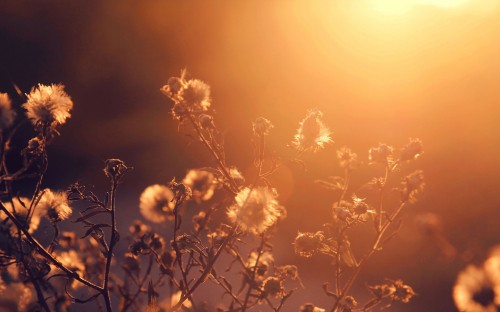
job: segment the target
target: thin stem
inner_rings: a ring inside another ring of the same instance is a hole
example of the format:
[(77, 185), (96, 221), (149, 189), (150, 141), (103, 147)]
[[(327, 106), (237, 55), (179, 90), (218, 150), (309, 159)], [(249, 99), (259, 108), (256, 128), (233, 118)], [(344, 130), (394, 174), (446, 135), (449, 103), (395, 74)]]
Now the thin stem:
[(111, 235), (108, 252), (106, 260), (105, 272), (104, 277), (102, 289), (102, 293), (105, 301), (106, 309), (109, 312), (113, 311), (112, 310), (110, 295), (109, 290), (109, 278), (111, 262), (114, 248), (117, 242), (116, 234), (117, 232), (115, 212), (115, 200), (117, 181), (114, 177), (112, 180), (112, 184), (110, 197), (111, 219)]
[(102, 292), (103, 288), (83, 278), (77, 273), (71, 270), (65, 266), (59, 261), (52, 256), (24, 227), (6, 207), (0, 201), (0, 209), (5, 213), (6, 213), (10, 220), (12, 220), (18, 229), (20, 229), (27, 239), (37, 250), (41, 255), (51, 262), (57, 267), (63, 271), (71, 277), (83, 284), (97, 291)]
[(407, 202), (402, 202), (398, 208), (393, 212), (388, 220), (384, 223), (379, 232), (372, 247), (368, 253), (361, 259), (356, 267), (350, 276), (340, 294), (337, 299), (335, 304), (331, 310), (333, 312), (335, 312), (343, 298), (344, 298), (364, 265), (371, 256), (377, 251), (381, 248), (381, 244), (383, 236), (389, 227), (402, 210)]
[(232, 240), (233, 236), (237, 232), (238, 225), (235, 225), (231, 230), (213, 257), (209, 257), (207, 265), (202, 273), (187, 293), (183, 293), (178, 303), (173, 307), (172, 306), (172, 311), (177, 311), (182, 305), (185, 300), (191, 296), (196, 289), (208, 278), (211, 273), (213, 266), (222, 252), (230, 241)]
[(242, 312), (245, 312), (247, 308), (248, 302), (251, 292), (253, 288), (253, 283), (255, 279), (255, 276), (259, 262), (260, 259), (263, 252), (263, 249), (265, 245), (265, 236), (264, 232), (261, 236), (261, 242), (259, 247), (257, 251), (257, 256), (255, 264), (252, 269), (251, 275), (249, 277), (249, 284), (247, 292), (245, 296), (244, 303), (242, 307)]
[(196, 122), (191, 114), (188, 114), (188, 117), (196, 132), (198, 136), (202, 142), (211, 153), (217, 163), (219, 168), (224, 176), (229, 182), (233, 188), (232, 192), (237, 192), (239, 189), (238, 185), (235, 182), (228, 171), (224, 163), (217, 153), (205, 137), (202, 132), (197, 122)]

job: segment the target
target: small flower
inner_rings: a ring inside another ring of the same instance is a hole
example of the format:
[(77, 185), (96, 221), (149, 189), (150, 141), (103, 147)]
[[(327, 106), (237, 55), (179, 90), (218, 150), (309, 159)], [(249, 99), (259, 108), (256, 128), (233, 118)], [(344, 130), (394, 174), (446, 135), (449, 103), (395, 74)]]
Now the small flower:
[(172, 109), (172, 113), (175, 118), (181, 120), (189, 114), (199, 114), (208, 110), (211, 105), (210, 92), (210, 86), (203, 81), (196, 79), (185, 80), (185, 71), (183, 71), (180, 77), (170, 77), (166, 85), (161, 88), (161, 92), (170, 98), (174, 102), (174, 106)]
[(37, 208), (44, 212), (51, 222), (59, 222), (68, 218), (72, 214), (72, 210), (68, 203), (68, 197), (66, 192), (53, 192), (49, 189), (45, 189), (39, 202)]
[(392, 160), (393, 151), (393, 147), (382, 143), (381, 143), (376, 147), (374, 147), (369, 150), (369, 159), (371, 163), (377, 163), (382, 164), (387, 166)]
[(183, 234), (179, 236), (178, 236), (176, 241), (177, 247), (181, 253), (186, 253), (194, 250), (198, 250), (200, 249), (198, 246), (200, 242), (198, 239), (193, 236), (187, 234)]
[(352, 152), (349, 148), (344, 146), (340, 148), (337, 152), (337, 158), (339, 161), (340, 167), (342, 168), (350, 171), (358, 167), (359, 167), (360, 163), (359, 163), (357, 154)]
[(3, 130), (11, 127), (14, 122), (16, 115), (15, 111), (12, 108), (11, 101), (7, 93), (1, 93), (0, 91), (0, 129)]
[(401, 150), (400, 159), (400, 161), (409, 161), (415, 159), (420, 156), (423, 152), (423, 145), (421, 140), (420, 139), (416, 139), (410, 138), (410, 142)]
[(105, 165), (104, 172), (107, 177), (115, 181), (118, 181), (125, 173), (134, 168), (128, 167), (127, 167), (123, 161), (119, 159), (108, 159), (105, 161)]
[(263, 282), (262, 290), (264, 294), (262, 295), (266, 296), (270, 296), (278, 298), (282, 298), (285, 294), (285, 290), (283, 284), (283, 280), (279, 278), (275, 277), (267, 277)]
[(64, 90), (64, 86), (61, 84), (54, 84), (47, 86), (39, 83), (38, 87), (32, 89), (30, 93), (26, 94), (28, 99), (23, 105), (27, 112), (27, 116), (35, 126), (42, 125), (61, 125), (65, 123), (67, 118), (71, 117), (70, 111), (73, 107), (73, 103), (71, 99)]
[[(246, 263), (247, 270), (251, 273), (256, 266), (256, 278), (260, 280), (264, 279), (265, 276), (274, 262), (274, 258), (271, 252), (265, 251), (262, 252), (259, 258), (259, 253), (256, 251), (252, 251), (250, 254), (248, 259)], [(256, 262), (258, 258), (258, 263)]]
[(491, 277), (485, 269), (470, 264), (466, 269), (459, 273), (453, 291), (453, 296), (456, 306), (460, 311), (483, 312), (497, 312), (500, 306), (500, 285), (493, 284)]
[(182, 98), (186, 106), (198, 109), (205, 111), (211, 106), (210, 99), (210, 89), (209, 85), (202, 81), (197, 79), (192, 79), (187, 81), (186, 86), (184, 90), (182, 90)]
[(274, 125), (267, 119), (263, 117), (258, 117), (253, 123), (253, 131), (256, 136), (261, 136), (268, 135), (270, 131), (274, 128)]
[(402, 280), (395, 280), (397, 281), (392, 281), (394, 288), (394, 292), (391, 297), (392, 300), (396, 301), (400, 301), (404, 303), (408, 303), (410, 300), (415, 294), (414, 290), (409, 285), (405, 285)]
[(317, 253), (321, 252), (325, 249), (325, 245), (324, 240), (325, 242), (324, 232), (319, 231), (315, 233), (307, 232), (300, 233), (300, 231), (295, 239), (294, 244), (295, 253), (299, 255), (307, 258), (312, 256)]
[(229, 208), (227, 213), (231, 222), (238, 223), (243, 230), (247, 230), (256, 234), (262, 233), (275, 224), (278, 220), (283, 218), (286, 216), (286, 212), (283, 207), (278, 204), (275, 191), (265, 187), (259, 187), (252, 189), (247, 187), (242, 190), (236, 195), (235, 200), (236, 203)]
[(144, 190), (140, 197), (140, 206), (139, 204), (140, 211), (144, 218), (154, 223), (162, 223), (169, 219), (173, 219), (173, 212), (174, 204), (172, 200), (174, 199), (174, 195), (172, 191), (167, 187), (163, 185), (156, 184), (148, 187)]
[(310, 150), (316, 151), (324, 147), (326, 143), (332, 142), (330, 130), (325, 126), (322, 120), (322, 112), (315, 110), (311, 110), (306, 116), (299, 124), (299, 126), (292, 142), (292, 144), (296, 149), (300, 151)]
[(380, 285), (370, 286), (369, 287), (370, 290), (375, 297), (379, 299), (388, 298), (394, 301), (400, 301), (406, 303), (416, 294), (410, 286), (406, 285), (400, 280), (387, 280), (386, 283)]
[(192, 191), (190, 187), (185, 184), (176, 182), (174, 177), (174, 179), (168, 183), (168, 187), (173, 191), (174, 195), (174, 199), (176, 203), (178, 205), (192, 197)]
[(199, 201), (206, 201), (213, 197), (216, 185), (216, 180), (214, 175), (210, 172), (203, 170), (193, 169), (188, 172), (186, 176), (182, 182), (191, 189), (193, 198)]
[(422, 170), (418, 170), (405, 177), (402, 184), (402, 201), (405, 202), (407, 201), (412, 202), (416, 200), (416, 195), (423, 191), (425, 185), (423, 172)]

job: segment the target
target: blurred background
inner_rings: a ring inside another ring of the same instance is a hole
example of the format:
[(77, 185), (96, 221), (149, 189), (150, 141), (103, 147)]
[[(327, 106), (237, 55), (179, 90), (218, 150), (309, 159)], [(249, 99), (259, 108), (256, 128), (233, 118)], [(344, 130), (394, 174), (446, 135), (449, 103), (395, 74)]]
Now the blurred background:
[[(188, 169), (212, 164), (211, 157), (168, 115), (172, 104), (158, 91), (168, 78), (187, 68), (189, 77), (202, 79), (211, 85), (216, 124), (225, 131), (228, 162), (247, 172), (252, 165), (252, 120), (262, 115), (275, 124), (268, 146), (269, 152), (289, 159), (293, 153), (286, 145), (291, 141), (298, 123), (312, 107), (323, 110), (326, 124), (332, 129), (335, 143), (315, 154), (303, 155), (306, 171), (299, 166), (285, 165), (274, 180), (280, 194), (280, 202), (288, 208), (288, 216), (274, 242), (278, 264), (293, 263), (298, 265), (305, 285), (287, 303), (287, 311), (296, 311), (306, 300), (327, 308), (332, 301), (322, 293), (321, 283), (334, 281), (328, 258), (303, 259), (294, 255), (291, 243), (298, 231), (317, 231), (328, 217), (336, 194), (316, 187), (314, 180), (342, 173), (336, 161), (336, 149), (347, 144), (366, 162), (369, 148), (381, 142), (403, 147), (411, 136), (424, 141), (425, 154), (414, 163), (401, 169), (401, 176), (418, 168), (424, 170), (427, 186), (418, 203), (406, 211), (402, 229), (397, 238), (369, 262), (352, 291), (360, 299), (367, 298), (366, 284), (380, 283), (386, 278), (401, 278), (419, 294), (410, 303), (395, 307), (395, 311), (455, 311), (451, 294), (457, 273), (469, 262), (482, 261), (490, 247), (500, 242), (500, 200), (498, 196), (500, 164), (500, 0), (219, 1), (215, 4), (203, 1), (17, 1), (0, 2), (0, 92), (9, 92), (19, 112), (23, 99), (15, 95), (14, 83), (25, 93), (38, 83), (64, 83), (75, 104), (73, 115), (49, 151), (49, 169), (45, 186), (62, 189), (76, 181), (104, 191), (108, 184), (102, 172), (105, 158), (120, 158), (135, 168), (125, 179), (119, 193), (119, 208), (127, 212), (120, 222), (124, 231), (131, 219), (138, 218), (138, 198), (143, 189), (152, 183), (165, 183), (174, 177), (182, 178)], [(461, 256), (453, 259), (445, 256), (435, 242), (418, 231), (415, 221), (422, 213), (435, 213), (440, 219), (444, 234)], [(367, 166), (354, 174), (352, 191), (372, 178), (383, 175), (382, 168)], [(373, 233), (368, 230), (355, 233), (352, 243), (362, 246), (354, 251), (360, 256)], [(13, 152), (20, 151), (31, 134), (27, 126), (17, 137), (20, 146), (13, 146)]]

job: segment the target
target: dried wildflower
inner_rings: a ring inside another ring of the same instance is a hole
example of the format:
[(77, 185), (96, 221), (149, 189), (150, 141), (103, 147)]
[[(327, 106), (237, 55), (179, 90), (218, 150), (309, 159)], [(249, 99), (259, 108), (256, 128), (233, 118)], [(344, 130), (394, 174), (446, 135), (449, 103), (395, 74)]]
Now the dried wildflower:
[(276, 272), (278, 272), (281, 277), (284, 278), (288, 278), (292, 280), (295, 280), (299, 278), (299, 275), (297, 266), (293, 265), (283, 265), (285, 266), (280, 266), (275, 268)]
[(189, 114), (194, 113), (198, 114), (208, 110), (211, 104), (210, 93), (210, 87), (204, 82), (197, 79), (185, 80), (185, 72), (181, 72), (181, 77), (170, 77), (166, 85), (161, 88), (162, 93), (169, 97), (174, 103), (174, 107), (172, 109), (172, 113), (175, 118), (181, 120)]
[(292, 146), (301, 151), (311, 150), (316, 151), (319, 149), (323, 148), (326, 143), (333, 142), (330, 136), (331, 132), (324, 124), (322, 120), (322, 112), (315, 110), (311, 110), (306, 116), (299, 124), (299, 126), (292, 142)]
[(195, 250), (199, 250), (199, 246), (198, 248), (199, 243), (200, 243), (198, 239), (193, 236), (187, 234), (183, 234), (179, 236), (178, 235), (176, 242), (177, 246), (182, 253), (190, 252), (191, 251)]
[(388, 298), (393, 301), (400, 301), (406, 303), (416, 294), (410, 286), (406, 285), (400, 280), (387, 280), (386, 283), (380, 285), (370, 286), (369, 287), (370, 290), (375, 297), (379, 299)]
[(304, 233), (299, 232), (294, 242), (294, 247), (295, 253), (301, 256), (306, 257), (310, 257), (319, 252), (322, 252), (325, 248), (325, 237), (323, 232), (319, 231), (315, 233), (307, 232), (302, 232)]
[(2, 130), (10, 128), (14, 122), (16, 115), (15, 111), (12, 108), (11, 101), (7, 93), (1, 93), (0, 91), (0, 129)]
[(210, 89), (209, 85), (202, 81), (197, 79), (191, 79), (186, 82), (186, 86), (182, 91), (182, 98), (184, 103), (187, 107), (199, 109), (206, 111), (211, 105), (210, 100)]
[(236, 203), (228, 209), (227, 214), (232, 223), (238, 223), (243, 230), (247, 230), (255, 234), (262, 233), (275, 224), (278, 220), (283, 218), (286, 216), (286, 212), (283, 207), (278, 204), (275, 191), (265, 187), (259, 187), (252, 189), (247, 187), (242, 190), (236, 195), (235, 200)]
[(285, 294), (285, 290), (283, 284), (283, 280), (279, 278), (275, 277), (268, 277), (263, 281), (262, 292), (264, 293), (263, 296), (270, 296), (278, 298), (282, 298)]
[(369, 153), (369, 159), (371, 163), (377, 163), (382, 164), (387, 166), (392, 160), (393, 151), (393, 147), (382, 143), (381, 143), (376, 147), (370, 148)]
[(416, 139), (410, 138), (410, 142), (401, 150), (400, 157), (399, 156), (400, 161), (408, 161), (413, 160), (420, 156), (423, 152), (423, 145), (420, 139)]
[(212, 246), (216, 248), (219, 248), (226, 239), (228, 237), (228, 233), (225, 231), (219, 228), (214, 232), (207, 234), (207, 237)]
[(132, 224), (129, 227), (129, 233), (137, 237), (141, 237), (145, 235), (147, 233), (152, 231), (151, 227), (143, 223), (142, 221), (138, 220), (134, 220)]
[(403, 184), (401, 192), (402, 192), (402, 201), (404, 202), (408, 201), (412, 202), (415, 200), (415, 196), (423, 190), (425, 185), (423, 172), (420, 170), (418, 170), (405, 177), (402, 184)]
[(160, 260), (159, 265), (160, 263), (160, 269), (163, 274), (167, 274), (170, 275), (174, 272), (172, 272), (174, 262), (176, 258), (175, 252), (171, 251), (167, 251), (161, 254), (159, 261)]
[(140, 197), (140, 206), (139, 204), (140, 211), (144, 218), (154, 223), (162, 223), (169, 219), (173, 219), (173, 214), (174, 202), (173, 204), (174, 195), (172, 191), (167, 187), (163, 185), (156, 184), (148, 187), (144, 190)]
[(129, 245), (129, 251), (132, 255), (137, 256), (141, 254), (149, 254), (150, 252), (150, 248), (148, 244), (142, 239), (138, 239), (140, 240), (136, 240)]
[(400, 280), (395, 280), (397, 281), (392, 281), (392, 283), (394, 287), (394, 293), (391, 295), (391, 299), (395, 301), (400, 301), (404, 303), (405, 303), (409, 302), (411, 298), (415, 295), (415, 293), (412, 288), (408, 285), (406, 285)]
[(119, 159), (108, 159), (105, 161), (105, 165), (104, 172), (107, 177), (115, 181), (117, 181), (127, 172), (132, 169), (131, 167), (127, 167), (123, 161)]
[(123, 260), (122, 264), (122, 268), (127, 271), (132, 273), (137, 276), (139, 275), (140, 269), (140, 263), (137, 257), (131, 253), (126, 253)]
[[(246, 266), (248, 270), (252, 271), (256, 265), (256, 279), (262, 280), (265, 276), (274, 262), (274, 258), (271, 252), (265, 251), (262, 252), (259, 258), (259, 253), (253, 250), (250, 254), (248, 259), (246, 263)], [(256, 262), (258, 258), (258, 263)]]
[(182, 183), (175, 182), (175, 178), (170, 182), (168, 183), (168, 187), (173, 191), (174, 195), (175, 203), (180, 204), (186, 200), (190, 199), (192, 196), (192, 191), (190, 187)]
[(307, 303), (302, 305), (301, 304), (299, 312), (324, 312), (327, 310), (318, 307), (313, 304), (309, 303)]
[(214, 175), (210, 172), (203, 170), (193, 169), (189, 170), (182, 182), (191, 189), (192, 193), (192, 197), (198, 201), (206, 201), (213, 197), (216, 185), (216, 180)]
[(352, 152), (349, 148), (344, 146), (337, 150), (337, 158), (339, 162), (340, 167), (346, 170), (350, 171), (358, 167), (359, 167), (360, 163), (358, 160), (358, 156), (357, 154)]
[(500, 307), (500, 285), (495, 285), (487, 271), (474, 265), (469, 265), (466, 269), (459, 273), (457, 280), (453, 289), (453, 296), (456, 306), (460, 311), (483, 312), (496, 312)]
[(377, 213), (372, 208), (371, 210), (369, 205), (365, 202), (365, 199), (360, 198), (353, 194), (352, 199), (353, 203), (350, 208), (354, 218), (358, 221), (366, 221), (369, 216), (369, 215)]
[(54, 192), (49, 189), (45, 189), (39, 202), (37, 208), (44, 212), (51, 222), (59, 222), (68, 218), (72, 214), (72, 210), (68, 203), (68, 197), (66, 192)]
[(263, 117), (258, 117), (253, 123), (253, 131), (256, 136), (261, 136), (268, 135), (270, 131), (274, 128), (274, 125), (267, 119)]
[(55, 125), (61, 125), (65, 123), (67, 118), (71, 117), (70, 111), (73, 107), (73, 103), (71, 99), (64, 90), (64, 86), (61, 84), (58, 85), (54, 84), (47, 86), (39, 83), (38, 87), (32, 89), (29, 94), (26, 94), (27, 98), (27, 102), (23, 104), (23, 108), (25, 108), (27, 112), (27, 116), (35, 126), (42, 125), (48, 126)]

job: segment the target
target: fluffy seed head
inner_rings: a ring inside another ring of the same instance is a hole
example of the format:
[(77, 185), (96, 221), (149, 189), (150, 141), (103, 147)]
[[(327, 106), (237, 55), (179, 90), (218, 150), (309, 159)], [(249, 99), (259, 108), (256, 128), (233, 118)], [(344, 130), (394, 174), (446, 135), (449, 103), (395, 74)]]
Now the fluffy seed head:
[(301, 233), (300, 231), (294, 241), (294, 247), (296, 254), (305, 257), (310, 257), (319, 252), (323, 249), (324, 245), (324, 239), (325, 241), (324, 232), (319, 231), (315, 233), (307, 232)]
[(192, 196), (195, 200), (200, 201), (206, 201), (213, 197), (216, 185), (216, 180), (214, 175), (210, 172), (204, 170), (192, 169), (186, 175), (182, 182), (184, 184), (190, 188), (192, 192)]
[(493, 283), (490, 273), (483, 268), (473, 265), (469, 265), (466, 269), (459, 273), (453, 291), (453, 297), (457, 308), (461, 311), (477, 311), (496, 312), (498, 307), (500, 306), (500, 285)]
[(70, 97), (64, 90), (64, 86), (61, 84), (54, 84), (47, 86), (40, 83), (38, 86), (33, 88), (29, 94), (26, 94), (28, 99), (23, 105), (27, 112), (27, 117), (31, 120), (34, 125), (61, 125), (65, 123), (67, 118), (71, 116), (70, 112), (73, 107), (73, 103)]
[(292, 142), (292, 146), (301, 151), (309, 150), (316, 151), (324, 147), (326, 143), (332, 142), (330, 130), (325, 126), (322, 120), (322, 112), (318, 110), (311, 110), (306, 116), (299, 124), (299, 126)]
[(267, 119), (263, 117), (258, 117), (253, 123), (253, 131), (256, 136), (259, 136), (268, 135), (270, 131), (274, 128), (274, 125)]
[(173, 219), (173, 212), (174, 204), (172, 201), (174, 198), (174, 194), (168, 187), (163, 185), (156, 184), (148, 187), (144, 190), (140, 197), (140, 206), (139, 204), (140, 211), (144, 218), (154, 223), (162, 223), (169, 219)]
[(240, 191), (235, 198), (235, 204), (229, 208), (227, 213), (231, 222), (239, 224), (243, 230), (247, 230), (256, 234), (262, 233), (278, 221), (286, 216), (286, 212), (284, 208), (277, 203), (275, 191), (265, 187), (259, 187), (252, 189), (247, 187)]
[(66, 192), (54, 192), (49, 189), (45, 189), (41, 198), (36, 208), (44, 212), (51, 222), (59, 222), (68, 218), (72, 214), (72, 210), (68, 203), (68, 197)]

